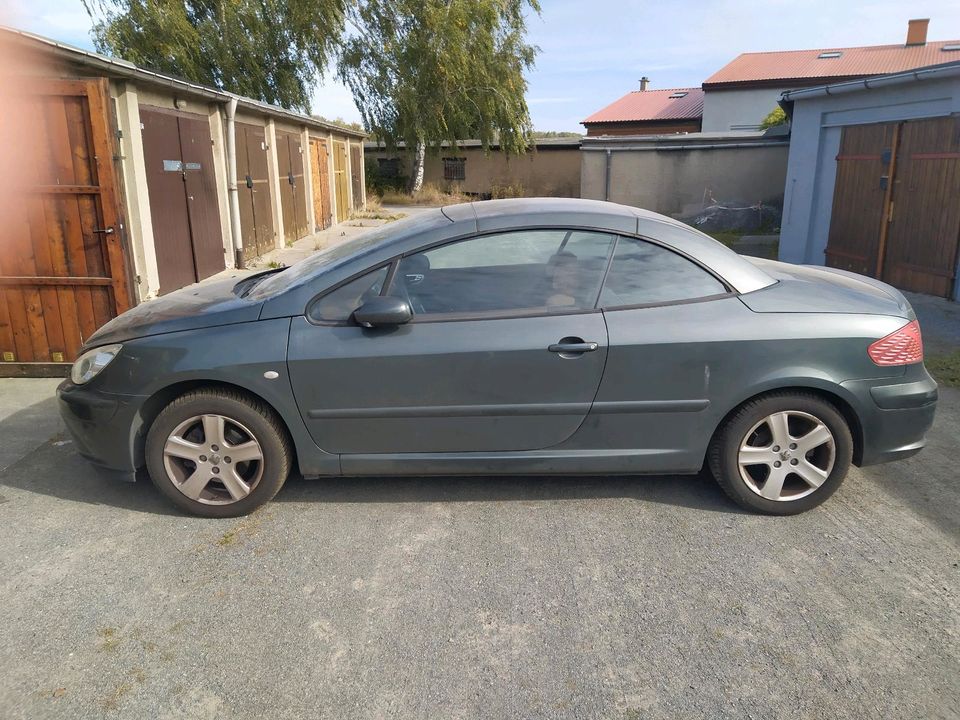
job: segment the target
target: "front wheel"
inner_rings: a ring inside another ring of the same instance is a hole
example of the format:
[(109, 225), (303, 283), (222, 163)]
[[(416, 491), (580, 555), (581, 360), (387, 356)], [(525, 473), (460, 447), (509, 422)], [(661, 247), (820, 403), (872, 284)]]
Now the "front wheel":
[(272, 499), (283, 485), (291, 469), (292, 451), (284, 427), (274, 412), (264, 404), (235, 391), (219, 388), (191, 391), (177, 398), (161, 411), (148, 432), (146, 444), (146, 462), (151, 479), (158, 489), (175, 504), (190, 513), (206, 517), (233, 517), (249, 513)]
[(770, 394), (746, 403), (733, 414), (720, 429), (710, 449), (709, 458), (710, 467), (719, 484), (732, 499), (744, 508), (769, 514), (784, 515), (800, 513), (821, 504), (836, 491), (846, 476), (852, 460), (853, 442), (849, 427), (842, 415), (832, 404), (811, 393), (792, 392)]

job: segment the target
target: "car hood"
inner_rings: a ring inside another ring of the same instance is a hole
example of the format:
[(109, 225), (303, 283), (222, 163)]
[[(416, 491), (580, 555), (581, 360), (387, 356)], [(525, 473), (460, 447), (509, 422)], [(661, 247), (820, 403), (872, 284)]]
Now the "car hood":
[(915, 315), (908, 301), (897, 289), (877, 280), (838, 269), (816, 266), (798, 265), (756, 258), (749, 259), (776, 280), (776, 284), (741, 296), (741, 300), (754, 312), (799, 312), (877, 314), (890, 315), (913, 319)]
[(125, 341), (146, 336), (258, 320), (262, 302), (247, 300), (233, 292), (239, 278), (232, 278), (189, 286), (158, 298), (146, 301), (108, 322), (87, 339), (84, 348)]

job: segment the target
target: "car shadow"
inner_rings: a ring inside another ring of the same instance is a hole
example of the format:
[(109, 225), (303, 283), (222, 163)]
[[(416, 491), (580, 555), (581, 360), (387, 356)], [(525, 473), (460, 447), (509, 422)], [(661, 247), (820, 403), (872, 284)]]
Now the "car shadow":
[[(279, 503), (300, 502), (322, 504), (353, 503), (387, 503), (534, 502), (624, 498), (641, 502), (673, 505), (726, 513), (740, 513), (740, 509), (731, 502), (707, 473), (694, 476), (530, 476), (337, 477), (305, 479), (295, 472), (273, 502)], [(132, 483), (101, 473), (79, 455), (69, 437), (61, 433), (51, 438), (36, 438), (20, 450), (18, 459), (0, 472), (0, 503), (10, 499), (6, 487), (75, 502), (113, 506), (133, 511), (177, 516), (182, 514), (161, 495), (145, 476)], [(0, 425), (0, 431), (9, 436), (22, 435), (34, 426), (39, 415), (57, 412), (56, 399), (48, 397), (7, 417)]]
[(298, 475), (291, 476), (273, 502), (334, 503), (407, 503), (540, 502), (593, 500), (600, 499), (626, 499), (642, 502), (681, 506), (701, 510), (729, 513), (745, 512), (731, 502), (708, 473), (692, 476), (541, 476), (519, 475), (477, 476), (416, 476), (343, 477), (306, 479)]

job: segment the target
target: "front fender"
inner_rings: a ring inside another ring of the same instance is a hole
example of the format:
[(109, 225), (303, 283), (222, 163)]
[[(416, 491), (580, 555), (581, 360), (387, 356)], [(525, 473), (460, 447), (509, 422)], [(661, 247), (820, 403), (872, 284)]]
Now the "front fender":
[[(286, 357), (290, 318), (272, 319), (150, 336), (125, 343), (120, 355), (92, 382), (99, 391), (140, 398), (141, 410), (131, 428), (130, 443), (137, 463), (142, 459), (142, 444), (147, 428), (155, 415), (181, 387), (185, 389), (206, 383), (232, 385), (257, 396), (270, 405), (283, 420), (295, 445), (301, 469), (305, 474), (339, 474), (339, 458), (318, 448), (307, 432), (295, 402), (287, 368)], [(273, 379), (266, 377), (264, 373), (277, 374)]]

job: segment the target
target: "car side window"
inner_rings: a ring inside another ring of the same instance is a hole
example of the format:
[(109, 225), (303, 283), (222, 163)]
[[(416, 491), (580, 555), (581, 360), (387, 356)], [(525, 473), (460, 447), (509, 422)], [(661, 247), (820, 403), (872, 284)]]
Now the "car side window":
[(567, 312), (594, 308), (602, 280), (616, 237), (608, 233), (563, 229), (513, 231), (481, 236), (459, 241), (402, 258), (389, 294), (407, 299), (415, 316), (474, 315), (482, 317), (514, 312)]
[(378, 296), (381, 292), (389, 267), (385, 266), (365, 274), (324, 295), (312, 303), (307, 312), (307, 317), (313, 322), (340, 323), (349, 321), (352, 314), (368, 298)]
[(658, 304), (697, 299), (726, 293), (727, 289), (719, 280), (693, 262), (677, 253), (652, 243), (633, 238), (620, 237), (618, 244), (600, 296), (600, 306), (605, 307)]

